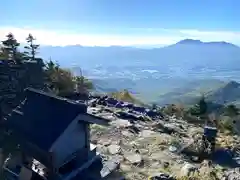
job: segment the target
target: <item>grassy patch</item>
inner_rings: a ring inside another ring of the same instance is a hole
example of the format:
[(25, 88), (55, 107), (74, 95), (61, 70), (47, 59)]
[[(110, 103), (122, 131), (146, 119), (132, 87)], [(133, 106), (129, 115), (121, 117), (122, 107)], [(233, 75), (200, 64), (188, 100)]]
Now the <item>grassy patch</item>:
[(124, 91), (110, 93), (110, 96), (118, 100), (132, 103), (142, 105), (144, 105), (144, 103), (143, 103), (135, 97), (130, 93), (129, 92), (128, 90), (122, 90)]

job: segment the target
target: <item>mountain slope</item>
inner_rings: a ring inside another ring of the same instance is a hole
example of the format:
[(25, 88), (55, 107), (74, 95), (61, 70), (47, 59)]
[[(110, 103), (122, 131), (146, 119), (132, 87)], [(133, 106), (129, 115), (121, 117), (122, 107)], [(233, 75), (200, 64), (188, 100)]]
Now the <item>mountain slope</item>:
[(184, 84), (178, 88), (169, 90), (170, 91), (162, 95), (160, 95), (157, 99), (156, 97), (156, 102), (159, 104), (165, 104), (178, 103), (191, 104), (195, 104), (203, 94), (205, 94), (214, 91), (219, 88), (226, 84), (226, 82), (220, 80), (214, 79), (198, 79), (200, 80), (195, 80), (189, 81)]
[(235, 81), (225, 82), (217, 80), (199, 80), (195, 82), (199, 84), (198, 85), (189, 83), (185, 88), (181, 88), (170, 91), (170, 92), (160, 96), (157, 100), (160, 104), (167, 104), (179, 102), (186, 104), (193, 104), (197, 102), (201, 96), (201, 95), (205, 95), (207, 101), (212, 103), (210, 104), (220, 105), (233, 104), (240, 105), (240, 83), (239, 83)]
[(230, 82), (218, 89), (217, 90), (210, 93), (206, 96), (207, 100), (219, 104), (237, 103), (240, 101), (240, 83), (239, 83), (235, 81), (230, 81)]

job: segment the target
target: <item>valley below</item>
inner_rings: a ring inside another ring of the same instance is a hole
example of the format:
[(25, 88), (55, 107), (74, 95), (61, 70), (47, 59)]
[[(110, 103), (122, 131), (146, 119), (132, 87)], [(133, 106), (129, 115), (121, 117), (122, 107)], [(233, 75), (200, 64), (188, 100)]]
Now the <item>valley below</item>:
[(103, 74), (98, 74), (93, 71), (89, 71), (88, 74), (89, 78), (91, 78), (95, 85), (97, 91), (103, 93), (107, 93), (121, 91), (125, 89), (132, 93), (132, 94), (146, 103), (155, 103), (159, 105), (164, 105), (174, 103), (179, 103), (188, 104), (195, 103), (197, 99), (203, 95), (207, 95), (223, 87), (232, 81), (238, 82), (240, 71), (223, 71), (207, 69), (200, 69), (188, 70), (182, 69), (182, 72), (175, 70), (171, 70), (151, 69), (145, 70), (137, 69), (131, 68), (133, 69), (122, 69), (118, 69), (118, 71), (104, 70), (99, 72)]
[(159, 48), (146, 49), (142, 48), (117, 46), (101, 47), (96, 46), (88, 47), (78, 45), (61, 47), (43, 46), (40, 53), (43, 58), (48, 59), (50, 54), (62, 67), (70, 69), (76, 75), (84, 75), (93, 81), (96, 92), (105, 93), (120, 91), (126, 89), (140, 99), (146, 103), (156, 103), (160, 105), (179, 102), (182, 103), (191, 103), (201, 95), (209, 93), (225, 86), (228, 82), (233, 81), (239, 82), (240, 69), (237, 65), (240, 60), (240, 48), (233, 44), (225, 42), (203, 42), (198, 40), (186, 39), (174, 44)]

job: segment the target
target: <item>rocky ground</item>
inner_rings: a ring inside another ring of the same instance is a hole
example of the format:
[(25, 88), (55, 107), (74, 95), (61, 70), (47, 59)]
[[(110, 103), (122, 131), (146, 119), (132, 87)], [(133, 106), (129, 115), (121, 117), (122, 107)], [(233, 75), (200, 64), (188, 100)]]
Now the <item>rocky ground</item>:
[[(158, 176), (154, 179), (192, 179), (197, 180), (203, 179), (207, 180), (222, 179), (229, 180), (240, 179), (240, 175), (237, 161), (238, 157), (237, 150), (239, 146), (240, 140), (239, 136), (226, 135), (222, 133), (218, 133), (217, 144), (217, 149), (222, 149), (222, 152), (231, 152), (231, 160), (235, 162), (234, 166), (229, 164), (222, 164), (214, 160), (221, 160), (222, 156), (219, 151), (214, 158), (197, 162), (192, 160), (195, 158), (186, 153), (186, 149), (195, 150), (196, 152), (199, 147), (197, 140), (203, 131), (202, 125), (191, 124), (183, 119), (179, 119), (174, 116), (170, 116), (153, 113), (149, 115), (145, 113), (133, 110), (133, 108), (124, 106), (113, 106), (106, 103), (95, 103), (89, 105), (88, 112), (111, 120), (111, 124), (106, 127), (96, 125), (92, 125), (91, 130), (91, 139), (92, 143), (97, 144), (97, 149), (104, 160), (112, 160), (114, 165), (108, 165), (113, 167), (113, 172), (109, 179), (118, 179), (123, 176), (127, 179), (139, 180), (147, 179), (151, 176)], [(225, 159), (224, 161), (229, 161)]]

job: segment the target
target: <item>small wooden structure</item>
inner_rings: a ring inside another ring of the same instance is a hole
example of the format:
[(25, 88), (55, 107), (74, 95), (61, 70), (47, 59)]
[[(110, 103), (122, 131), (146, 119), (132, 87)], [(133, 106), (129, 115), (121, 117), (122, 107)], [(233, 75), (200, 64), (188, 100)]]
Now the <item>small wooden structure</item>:
[[(26, 98), (22, 104), (12, 112), (11, 116), (5, 121), (5, 126), (11, 131), (12, 135), (20, 146), (21, 164), (17, 163), (16, 166), (20, 166), (21, 171), (17, 173), (18, 175), (17, 179), (21, 179), (21, 177), (25, 177), (25, 180), (29, 180), (37, 177), (36, 173), (44, 179), (59, 180), (57, 179), (70, 180), (76, 176), (82, 171), (87, 168), (97, 159), (96, 147), (90, 145), (90, 135), (89, 124), (94, 123), (102, 125), (108, 125), (108, 120), (107, 120), (87, 114), (87, 106), (82, 103), (78, 103), (33, 89), (27, 89), (25, 92)], [(39, 163), (40, 169), (46, 172), (40, 173), (38, 172), (42, 171), (35, 167), (36, 171), (33, 170), (34, 161)], [(33, 173), (29, 176), (29, 171)]]

